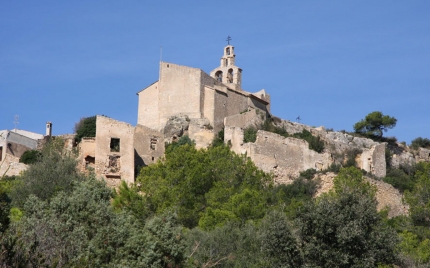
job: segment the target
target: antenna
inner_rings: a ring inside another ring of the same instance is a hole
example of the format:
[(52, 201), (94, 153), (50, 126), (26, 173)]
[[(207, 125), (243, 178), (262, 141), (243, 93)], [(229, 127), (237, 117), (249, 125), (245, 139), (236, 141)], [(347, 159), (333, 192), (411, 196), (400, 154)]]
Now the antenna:
[(15, 131), (15, 133), (17, 129), (17, 125), (19, 124), (19, 115), (14, 115), (14, 119)]

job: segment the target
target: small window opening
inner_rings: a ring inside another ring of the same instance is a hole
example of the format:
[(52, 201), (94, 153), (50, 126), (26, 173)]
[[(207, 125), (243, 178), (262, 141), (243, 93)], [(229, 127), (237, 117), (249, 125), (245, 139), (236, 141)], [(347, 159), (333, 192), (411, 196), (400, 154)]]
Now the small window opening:
[(229, 83), (233, 83), (233, 75), (234, 77), (233, 69), (229, 69), (228, 71), (227, 78), (227, 82)]
[(0, 146), (0, 161), (2, 161), (2, 158), (3, 148), (4, 147)]
[(118, 138), (111, 138), (110, 147), (110, 151), (113, 152), (120, 152), (120, 139)]
[(221, 71), (217, 71), (215, 75), (215, 77), (218, 82), (222, 82), (222, 78), (223, 72)]
[(155, 159), (153, 155), (152, 157), (152, 161), (156, 160)]
[(158, 142), (157, 138), (151, 138), (150, 141), (150, 149), (152, 150), (156, 150), (157, 146), (157, 142)]
[(228, 59), (224, 59), (224, 66), (227, 66), (228, 64)]
[(169, 68), (169, 64), (167, 64), (167, 68)]
[(226, 54), (229, 55), (230, 55), (230, 48), (226, 48)]

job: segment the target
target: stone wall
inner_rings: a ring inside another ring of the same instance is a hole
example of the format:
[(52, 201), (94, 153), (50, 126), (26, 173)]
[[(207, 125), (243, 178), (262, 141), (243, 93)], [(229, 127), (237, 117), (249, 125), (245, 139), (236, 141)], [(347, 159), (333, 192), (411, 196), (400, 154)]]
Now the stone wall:
[(10, 176), (14, 176), (19, 175), (24, 171), (27, 170), (28, 166), (22, 163), (19, 163), (19, 157), (15, 157), (12, 155), (8, 154), (7, 153), (1, 162), (0, 160), (0, 177), (4, 175)]
[(333, 161), (329, 153), (318, 153), (308, 148), (308, 143), (303, 140), (289, 137), (285, 138), (277, 134), (260, 130), (257, 133), (257, 138), (255, 143), (249, 143), (243, 144), (243, 130), (238, 127), (225, 127), (225, 143), (231, 143), (231, 149), (237, 153), (242, 154), (246, 153), (253, 161), (256, 165), (264, 171), (273, 173), (277, 182), (282, 183), (287, 183), (298, 176), (300, 172), (304, 171), (311, 168), (318, 170), (327, 169)]
[(96, 125), (97, 125), (96, 134), (95, 163), (95, 170), (96, 174), (101, 175), (106, 179), (108, 185), (115, 186), (119, 184), (121, 179), (129, 183), (134, 183), (134, 146), (133, 141), (134, 131), (134, 127), (129, 124), (122, 122), (103, 116), (97, 116)]
[(163, 156), (165, 150), (164, 141), (164, 135), (160, 132), (141, 125), (136, 125), (134, 132), (134, 137), (133, 144), (134, 142), (135, 167), (141, 167), (146, 166), (157, 161), (161, 157)]
[(136, 94), (139, 96), (138, 101), (138, 120), (137, 124), (149, 127), (158, 130), (159, 126), (159, 88), (158, 90), (159, 85), (158, 81)]

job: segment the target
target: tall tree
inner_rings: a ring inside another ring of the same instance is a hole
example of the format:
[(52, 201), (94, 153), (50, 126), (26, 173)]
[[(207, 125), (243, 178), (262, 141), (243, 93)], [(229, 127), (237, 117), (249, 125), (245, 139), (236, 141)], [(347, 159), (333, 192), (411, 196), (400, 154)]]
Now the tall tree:
[(383, 115), (381, 111), (375, 111), (368, 114), (365, 118), (358, 122), (353, 126), (355, 132), (373, 136), (382, 137), (384, 132), (395, 127), (397, 122), (396, 118), (387, 115)]

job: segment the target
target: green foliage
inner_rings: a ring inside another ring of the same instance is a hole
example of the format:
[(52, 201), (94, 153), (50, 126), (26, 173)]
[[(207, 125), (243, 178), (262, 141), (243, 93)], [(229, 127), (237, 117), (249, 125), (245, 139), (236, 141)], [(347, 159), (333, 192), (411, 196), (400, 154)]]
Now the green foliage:
[(417, 170), (414, 177), (416, 181), (412, 191), (405, 191), (405, 198), (406, 202), (410, 205), (410, 214), (412, 219), (416, 225), (421, 226), (430, 227), (430, 163), (421, 163), (421, 169)]
[(81, 141), (83, 137), (95, 137), (96, 135), (96, 121), (97, 117), (96, 116), (93, 116), (89, 117), (81, 118), (80, 121), (75, 124), (75, 126), (74, 130), (76, 134), (75, 139), (76, 143)]
[(131, 214), (126, 212), (116, 213), (110, 205), (112, 191), (102, 182), (94, 179), (77, 183), (71, 193), (60, 192), (48, 202), (41, 200), (33, 195), (29, 197), (25, 205), (25, 214), (22, 219), (13, 225), (10, 233), (16, 235), (16, 242), (14, 248), (14, 258), (21, 257), (29, 266), (46, 267), (124, 267), (173, 267), (183, 262), (184, 258), (183, 254), (184, 248), (180, 229), (177, 225), (174, 217), (168, 214), (161, 217), (152, 218), (144, 225)]
[(165, 150), (166, 154), (171, 152), (175, 150), (175, 149), (184, 145), (194, 146), (195, 145), (194, 141), (193, 141), (188, 137), (190, 136), (185, 135), (181, 137), (180, 137), (177, 142), (173, 142), (169, 144), (166, 144)]
[(386, 177), (383, 178), (383, 181), (390, 184), (401, 192), (403, 192), (407, 190), (410, 191), (413, 189), (415, 183), (414, 176), (411, 176), (406, 173), (403, 169), (389, 169), (387, 173)]
[(27, 150), (29, 151), (25, 151), (21, 157), (20, 156), (19, 162), (26, 164), (31, 164), (35, 163), (40, 159), (41, 155), (41, 153), (37, 150)]
[(261, 249), (262, 257), (266, 266), (264, 267), (290, 267), (292, 268), (301, 266), (303, 262), (296, 238), (292, 232), (293, 229), (284, 214), (277, 211), (271, 211), (264, 219), (260, 228)]
[(415, 265), (426, 264), (430, 264), (430, 239), (420, 240), (416, 234), (407, 231), (403, 231), (400, 235), (401, 239), (399, 246), (402, 252), (412, 259)]
[(360, 171), (354, 168), (341, 169), (334, 182), (334, 192), (325, 195), (304, 205), (300, 211), (297, 220), (304, 259), (308, 267), (374, 267), (378, 264), (393, 264), (396, 260), (396, 254), (397, 236), (394, 230), (385, 227), (376, 209), (376, 200), (374, 196), (374, 189), (363, 179)]
[[(167, 210), (174, 209), (178, 214), (179, 221), (187, 227), (191, 228), (197, 225), (201, 217), (209, 207), (213, 210), (207, 213), (222, 215), (216, 209), (221, 210), (230, 209), (239, 199), (243, 201), (245, 206), (255, 206), (250, 200), (246, 201), (249, 194), (260, 201), (266, 197), (258, 197), (265, 188), (270, 186), (271, 177), (258, 169), (251, 161), (230, 151), (227, 146), (220, 146), (197, 150), (192, 146), (186, 144), (177, 147), (173, 150), (167, 150), (164, 161), (143, 168), (137, 179), (143, 193), (151, 211), (158, 213)], [(244, 220), (255, 216), (247, 214), (245, 209), (239, 206), (242, 212), (236, 211), (238, 218)]]
[(319, 153), (322, 153), (324, 149), (324, 142), (318, 137), (313, 136), (308, 130), (303, 129), (302, 132), (293, 134), (293, 137), (302, 139), (307, 141), (309, 145), (309, 149), (313, 150)]
[(302, 172), (300, 172), (300, 177), (310, 180), (312, 179), (317, 172), (315, 169), (311, 168), (309, 169), (308, 169)]
[(353, 127), (355, 132), (363, 134), (370, 136), (382, 137), (384, 132), (395, 127), (397, 122), (396, 118), (387, 115), (383, 115), (382, 112), (376, 111), (370, 113), (362, 120), (356, 123)]
[(21, 176), (16, 179), (16, 184), (10, 194), (13, 206), (22, 208), (26, 200), (30, 195), (34, 195), (43, 200), (48, 200), (58, 192), (62, 191), (69, 192), (72, 190), (71, 184), (75, 181), (83, 180), (83, 175), (78, 172), (76, 168), (77, 161), (75, 155), (64, 148), (64, 141), (61, 139), (51, 139), (51, 141), (45, 145), (41, 152), (42, 156), (39, 161), (31, 165)]
[(130, 186), (124, 181), (122, 181), (119, 187), (114, 193), (112, 202), (112, 206), (118, 211), (124, 210), (129, 211), (134, 214), (134, 216), (144, 222), (151, 214), (148, 208), (143, 196), (139, 192), (136, 186)]
[(244, 225), (236, 224), (231, 222), (206, 232), (196, 228), (187, 233), (186, 236), (188, 246), (187, 253), (190, 257), (188, 261), (189, 267), (241, 267), (245, 268), (252, 267), (300, 267), (303, 261), (302, 260), (296, 238), (293, 234), (293, 227), (282, 212), (274, 211), (265, 216), (260, 225), (250, 222)]
[(11, 204), (10, 192), (12, 188), (15, 181), (16, 176), (6, 176), (0, 180), (0, 233), (4, 232), (8, 227), (10, 222), (9, 215), (9, 211), (11, 208), (10, 202)]
[(257, 130), (253, 127), (247, 127), (249, 128), (244, 129), (244, 140), (243, 138), (244, 143), (251, 142), (255, 142), (256, 140), (257, 134)]
[(275, 121), (273, 117), (270, 117), (266, 119), (263, 124), (259, 126), (259, 129), (270, 132), (278, 134), (285, 137), (289, 137), (289, 135), (284, 126), (277, 126), (274, 121)]
[(224, 129), (223, 129), (219, 131), (216, 135), (213, 141), (211, 146), (214, 147), (219, 146), (224, 144)]
[(430, 148), (430, 139), (426, 138), (419, 137), (415, 139), (413, 139), (411, 144), (410, 147), (415, 150), (421, 147), (422, 148)]

